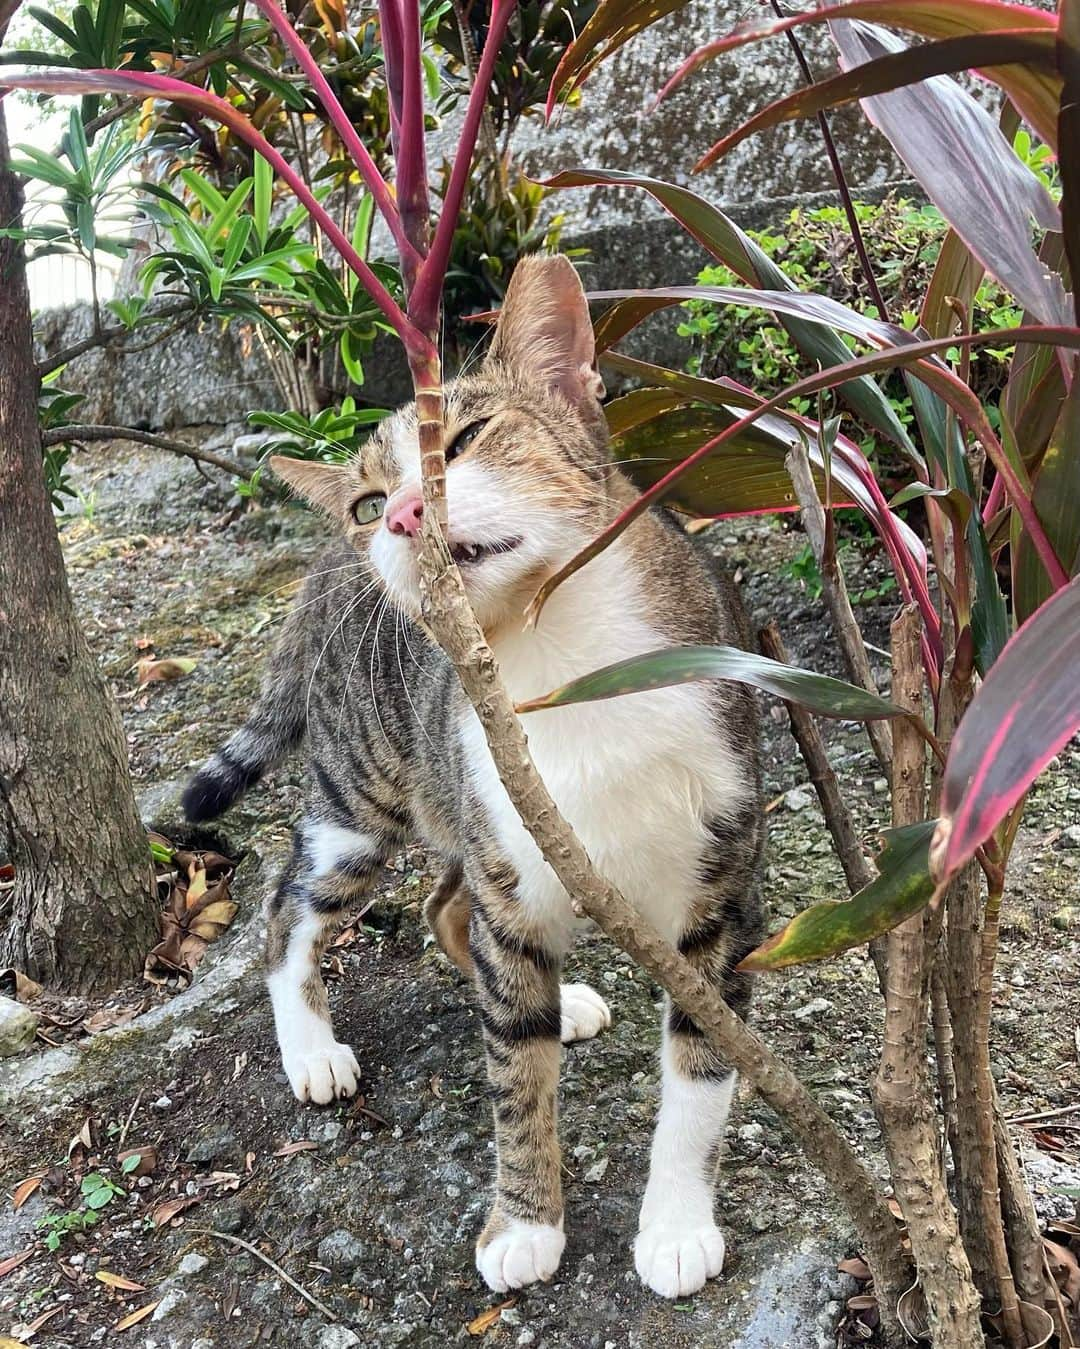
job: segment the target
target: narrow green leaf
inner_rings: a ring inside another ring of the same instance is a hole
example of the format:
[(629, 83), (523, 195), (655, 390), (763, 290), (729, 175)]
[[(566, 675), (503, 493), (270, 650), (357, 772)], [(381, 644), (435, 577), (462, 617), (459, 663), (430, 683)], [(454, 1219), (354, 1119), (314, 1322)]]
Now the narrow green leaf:
[(821, 716), (854, 720), (873, 720), (906, 715), (904, 709), (867, 690), (834, 678), (780, 663), (757, 653), (726, 646), (685, 646), (658, 650), (624, 660), (577, 679), (544, 696), (519, 705), (517, 711), (524, 713), (710, 679), (727, 679), (746, 684), (807, 707)]
[(252, 215), (260, 247), (264, 247), (269, 231), (271, 214), (273, 183), (273, 172), (271, 166), (262, 156), (255, 155), (253, 173), (254, 179), (253, 208)]
[(879, 875), (847, 901), (828, 901), (815, 904), (798, 915), (749, 954), (736, 968), (742, 972), (764, 972), (823, 959), (864, 944), (896, 926), (925, 907), (936, 889), (929, 868), (929, 851), (937, 820), (883, 831), (884, 848), (877, 860)]

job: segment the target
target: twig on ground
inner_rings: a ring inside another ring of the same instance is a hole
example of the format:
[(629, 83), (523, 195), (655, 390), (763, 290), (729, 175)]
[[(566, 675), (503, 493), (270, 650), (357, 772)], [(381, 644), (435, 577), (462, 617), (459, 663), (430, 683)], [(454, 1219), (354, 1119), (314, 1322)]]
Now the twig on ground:
[[(841, 794), (837, 778), (828, 759), (822, 735), (812, 714), (799, 704), (785, 700), (784, 704), (789, 716), (792, 732), (805, 762), (850, 889), (853, 893), (865, 887), (874, 879), (875, 871), (863, 852), (851, 814)], [(762, 653), (786, 665), (791, 663), (775, 621), (770, 621), (758, 634)]]
[(115, 440), (126, 440), (147, 445), (187, 457), (198, 463), (208, 464), (237, 477), (244, 478), (248, 476), (247, 470), (236, 460), (201, 449), (185, 441), (174, 440), (151, 433), (120, 426), (75, 424), (56, 428), (42, 433), (42, 444), (46, 446), (77, 441), (85, 442)]
[(116, 1147), (118, 1152), (123, 1149), (124, 1143), (134, 1117), (143, 1095), (143, 1090), (140, 1088), (118, 1136)]
[[(800, 505), (802, 522), (821, 575), (823, 593), (848, 676), (851, 681), (876, 694), (878, 690), (870, 668), (865, 646), (849, 598), (845, 581), (834, 550), (827, 547), (826, 516), (814, 481), (806, 448), (801, 444), (792, 448), (786, 456), (786, 466)], [(892, 731), (886, 721), (867, 722), (867, 732), (879, 763), (885, 773), (889, 775), (892, 756)]]
[(330, 1309), (288, 1274), (281, 1266), (250, 1243), (239, 1237), (213, 1229), (194, 1227), (187, 1227), (187, 1232), (213, 1237), (240, 1247), (261, 1261), (289, 1286), (322, 1314), (328, 1321), (335, 1322), (339, 1319)]

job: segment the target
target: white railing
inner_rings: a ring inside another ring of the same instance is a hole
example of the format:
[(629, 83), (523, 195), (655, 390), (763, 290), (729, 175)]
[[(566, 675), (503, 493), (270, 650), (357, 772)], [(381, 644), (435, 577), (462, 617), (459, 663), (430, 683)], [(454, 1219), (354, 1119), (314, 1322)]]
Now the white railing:
[[(60, 307), (93, 299), (90, 264), (80, 256), (56, 254), (36, 259), (28, 263), (27, 274), (31, 306), (34, 311)], [(98, 254), (96, 260), (98, 299), (103, 303), (114, 295), (121, 261), (107, 254)]]

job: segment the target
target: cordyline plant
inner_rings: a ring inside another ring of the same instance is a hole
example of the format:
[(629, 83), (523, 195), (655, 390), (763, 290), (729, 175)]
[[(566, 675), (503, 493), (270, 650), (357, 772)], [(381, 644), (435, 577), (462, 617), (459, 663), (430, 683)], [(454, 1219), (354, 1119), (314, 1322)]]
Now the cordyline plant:
[[(660, 981), (710, 1040), (780, 1114), (847, 1207), (874, 1275), (885, 1339), (899, 1343), (898, 1303), (913, 1317), (918, 1276), (937, 1343), (955, 1349), (981, 1345), (980, 1294), (1000, 1312), (1010, 1344), (1046, 1343), (1045, 1286), (1034, 1219), (1005, 1128), (996, 1131), (987, 1037), (996, 912), (1022, 799), (1039, 771), (1080, 725), (1080, 696), (1066, 648), (1080, 656), (1080, 583), (1069, 580), (1077, 565), (1078, 449), (1075, 356), (1080, 340), (1054, 260), (1079, 262), (1076, 163), (1062, 167), (1066, 248), (1054, 255), (1061, 222), (1054, 202), (1035, 193), (1004, 139), (992, 149), (985, 121), (946, 125), (950, 153), (966, 142), (981, 174), (942, 209), (953, 227), (916, 334), (797, 291), (732, 222), (689, 190), (608, 170), (562, 173), (552, 186), (619, 182), (644, 187), (747, 286), (618, 293), (597, 327), (598, 346), (614, 366), (654, 383), (608, 409), (617, 446), (647, 430), (654, 451), (671, 414), (692, 408), (707, 432), (610, 528), (542, 588), (531, 608), (536, 620), (549, 593), (661, 497), (703, 516), (793, 509), (790, 468), (805, 512), (856, 503), (878, 528), (906, 603), (894, 633), (894, 699), (858, 687), (726, 648), (680, 648), (600, 671), (518, 711), (693, 679), (738, 678), (824, 715), (894, 722), (874, 748), (894, 768), (894, 831), (878, 862), (880, 872), (851, 903), (804, 915), (747, 960), (758, 970), (826, 955), (891, 930), (886, 958), (886, 1042), (878, 1093), (894, 1180), (910, 1230), (915, 1271), (882, 1196), (846, 1141), (794, 1076), (594, 869), (534, 770), (523, 731), (447, 549), (442, 380), (437, 342), (443, 280), (497, 55), (514, 3), (495, 0), (438, 223), (430, 233), (419, 10), (414, 0), (380, 0), (379, 15), (391, 106), (394, 190), (382, 176), (312, 56), (274, 0), (255, 1), (311, 83), (399, 249), (406, 300), (399, 305), (286, 161), (228, 101), (166, 76), (113, 70), (3, 76), (0, 84), (57, 93), (116, 93), (173, 100), (225, 125), (264, 157), (312, 215), (404, 345), (416, 396), (424, 498), (421, 562), (424, 618), (473, 700), (507, 794), (574, 902)], [(849, 72), (774, 112), (792, 116), (874, 93), (873, 114), (905, 152), (885, 90), (984, 61), (1039, 135), (1076, 146), (1077, 4), (1064, 5), (1058, 19), (986, 0), (928, 0), (917, 5), (860, 0), (786, 23), (860, 14), (943, 38), (909, 54), (876, 28), (835, 30)], [(731, 381), (697, 379), (616, 355), (610, 348), (649, 313), (691, 297), (772, 309), (822, 371), (766, 401)], [(868, 462), (833, 420), (812, 421), (786, 410), (792, 399), (830, 389), (908, 456), (915, 477), (904, 498), (925, 503), (932, 553), (886, 500)], [(942, 966), (950, 998), (933, 1002), (958, 1039), (951, 1087), (940, 1055), (945, 1107), (954, 1106), (955, 1160), (978, 1203), (958, 1221), (944, 1188), (923, 1045), (929, 990)], [(681, 0), (602, 0), (557, 73), (551, 97)], [(964, 353), (976, 342), (1019, 344), (1013, 379), (1002, 401), (1001, 438), (962, 376)], [(1030, 311), (1023, 327), (976, 336), (951, 330), (986, 266)], [(910, 440), (872, 376), (898, 366), (909, 372), (923, 452)], [(937, 143), (918, 142), (908, 163), (936, 201), (943, 180), (964, 178)], [(1009, 546), (1016, 618), (1028, 620), (1014, 637), (994, 568)], [(938, 820), (924, 820), (925, 745), (932, 747)], [(970, 938), (980, 925), (973, 855), (990, 881), (981, 949)], [(922, 85), (920, 127), (959, 110), (926, 99)], [(1032, 264), (1029, 218), (1054, 231)], [(830, 571), (831, 522), (825, 511), (823, 572)], [(842, 333), (875, 349), (853, 360)], [(942, 357), (950, 347), (961, 351), (960, 375)], [(920, 715), (924, 677), (934, 716)], [(763, 35), (761, 29), (725, 40), (730, 47)], [(972, 701), (978, 671), (989, 676)]]
[[(992, 0), (852, 0), (747, 26), (694, 52), (660, 92), (661, 99), (719, 54), (784, 33), (796, 48), (801, 25), (827, 23), (839, 54), (840, 74), (801, 88), (722, 137), (697, 163), (702, 169), (759, 129), (858, 100), (951, 226), (914, 333), (891, 323), (853, 225), (876, 318), (867, 318), (821, 297), (803, 295), (728, 218), (685, 188), (593, 168), (561, 174), (551, 186), (617, 183), (643, 187), (746, 285), (606, 293), (617, 304), (598, 321), (601, 344), (609, 347), (651, 312), (689, 298), (770, 309), (821, 371), (763, 402), (725, 380), (699, 380), (609, 353), (612, 364), (657, 386), (630, 394), (615, 416), (618, 453), (651, 458), (645, 495), (542, 590), (533, 607), (660, 496), (702, 515), (791, 508), (779, 470), (785, 455), (782, 427), (771, 450), (774, 475), (746, 472), (746, 450), (760, 467), (770, 453), (745, 439), (797, 398), (834, 388), (850, 409), (907, 455), (914, 476), (891, 504), (922, 501), (938, 595), (931, 593), (927, 554), (891, 514), (859, 449), (836, 432), (803, 425), (808, 446), (785, 457), (826, 584), (842, 592), (828, 518), (809, 467), (832, 460), (825, 505), (861, 504), (881, 536), (909, 609), (894, 627), (893, 700), (917, 709), (927, 687), (931, 711), (919, 727), (932, 748), (928, 821), (926, 749), (896, 722), (891, 749), (895, 833), (879, 863), (882, 874), (848, 903), (818, 906), (798, 916), (743, 964), (759, 971), (822, 957), (891, 930), (884, 955), (885, 1043), (875, 1092), (895, 1188), (906, 1217), (932, 1338), (949, 1348), (981, 1345), (980, 1307), (998, 1312), (997, 1326), (1009, 1345), (1072, 1344), (1067, 1311), (1045, 1279), (1042, 1248), (990, 1075), (989, 1024), (998, 920), (1009, 856), (1031, 783), (1080, 727), (1080, 364), (1080, 292), (1069, 280), (1080, 275), (1080, 3), (1061, 0), (1056, 14)], [(683, 0), (605, 0), (566, 54), (551, 86), (549, 106), (643, 27), (680, 8)], [(658, 655), (550, 694), (547, 704), (684, 677), (687, 656)], [(967, 385), (969, 352), (983, 343), (1014, 347), (1009, 380), (992, 418)], [(972, 301), (985, 272), (1009, 290), (1026, 313), (1021, 326), (976, 336), (970, 330)], [(1060, 207), (1009, 144), (1021, 117), (1057, 157), (1061, 183)], [(916, 416), (919, 447), (901, 430), (868, 374), (903, 369)], [(946, 1187), (924, 1040), (932, 1007), (939, 1091), (956, 1183), (956, 1210)], [(1007, 95), (1000, 124), (946, 75), (972, 69)], [(837, 803), (821, 796), (841, 852), (845, 850)], [(843, 593), (828, 595), (838, 637), (844, 638)], [(878, 350), (850, 360), (840, 333)], [(872, 19), (927, 40), (912, 49)], [(675, 426), (692, 453), (663, 451)], [(859, 653), (841, 642), (851, 675), (859, 678)]]

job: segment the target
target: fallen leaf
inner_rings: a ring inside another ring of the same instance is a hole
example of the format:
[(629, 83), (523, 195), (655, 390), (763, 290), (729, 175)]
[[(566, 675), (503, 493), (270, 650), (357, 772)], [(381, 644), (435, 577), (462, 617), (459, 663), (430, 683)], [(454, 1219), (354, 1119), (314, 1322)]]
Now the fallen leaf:
[(112, 1327), (113, 1333), (125, 1330), (137, 1324), (151, 1315), (159, 1304), (160, 1299), (147, 1304), (133, 1312), (123, 1318)]
[(1047, 1265), (1055, 1281), (1063, 1294), (1070, 1299), (1074, 1308), (1080, 1306), (1080, 1263), (1069, 1249), (1050, 1240), (1043, 1238), (1043, 1246)]
[(887, 1205), (894, 1218), (902, 1223), (906, 1223), (902, 1209), (898, 1201), (891, 1196), (887, 1201)]
[(838, 1272), (845, 1273), (861, 1281), (869, 1280), (871, 1276), (871, 1271), (864, 1260), (857, 1256), (840, 1261), (837, 1266)]
[(7, 1336), (0, 1336), (0, 1349), (24, 1349), (25, 1341), (21, 1342)]
[(238, 909), (229, 897), (229, 882), (234, 868), (230, 860), (215, 852), (196, 853), (180, 850), (175, 853), (176, 874), (172, 877), (169, 899), (160, 917), (161, 939), (147, 955), (143, 976), (148, 982), (160, 984), (175, 976), (190, 981), (210, 942), (219, 938), (232, 922)]
[(74, 1151), (80, 1147), (89, 1152), (92, 1147), (91, 1121), (88, 1116), (79, 1132), (70, 1140), (66, 1156), (70, 1159)]
[(146, 1291), (145, 1286), (107, 1270), (99, 1270), (95, 1277), (101, 1282), (109, 1287), (132, 1292), (139, 1292)]
[[(127, 1149), (117, 1154), (116, 1160), (123, 1174), (137, 1178), (151, 1173), (157, 1165), (158, 1157), (156, 1148), (151, 1145)], [(138, 1158), (138, 1165), (126, 1169), (124, 1163), (132, 1157)]]
[(238, 909), (237, 904), (230, 900), (218, 900), (204, 907), (192, 920), (188, 932), (208, 942), (216, 939), (229, 927)]
[(152, 1211), (151, 1216), (155, 1227), (161, 1227), (169, 1223), (187, 1209), (201, 1201), (201, 1196), (197, 1195), (193, 1196), (181, 1195), (165, 1201), (155, 1207)]
[(132, 1007), (106, 1007), (94, 1012), (83, 1021), (83, 1028), (90, 1033), (94, 1034), (115, 1026), (127, 1024), (137, 1015), (139, 1009)]
[(300, 1152), (317, 1150), (319, 1146), (317, 1142), (310, 1140), (302, 1140), (287, 1144), (272, 1154), (272, 1156), (279, 1158), (293, 1155)]
[(875, 1296), (871, 1294), (860, 1294), (850, 1297), (847, 1301), (846, 1306), (849, 1311), (856, 1312), (876, 1308), (877, 1304), (877, 1300)]
[(9, 882), (14, 880), (15, 876), (15, 870), (13, 865), (9, 863), (0, 864), (0, 882)]
[(255, 1152), (250, 1151), (246, 1153), (245, 1162), (245, 1169), (248, 1175), (253, 1173), (256, 1160), (256, 1156)]
[(31, 1322), (27, 1323), (26, 1328), (28, 1334), (27, 1338), (31, 1338), (37, 1334), (50, 1320), (66, 1309), (61, 1305), (53, 1308), (41, 1314)]
[(30, 1259), (34, 1252), (34, 1248), (32, 1247), (16, 1254), (0, 1260), (0, 1278), (5, 1276)]
[(172, 681), (191, 673), (196, 667), (197, 662), (191, 658), (173, 658), (155, 659), (151, 657), (144, 657), (135, 663), (139, 686), (154, 682)]
[(185, 907), (189, 909), (195, 906), (207, 892), (207, 878), (205, 865), (198, 861), (191, 873), (185, 897)]
[(498, 1322), (503, 1310), (513, 1307), (516, 1303), (517, 1298), (511, 1298), (481, 1313), (466, 1325), (467, 1332), (474, 1337), (482, 1336)]
[(11, 967), (0, 970), (0, 989), (20, 1002), (26, 1003), (37, 997), (42, 991), (42, 985), (15, 968)]
[(13, 1191), (12, 1200), (13, 1211), (22, 1207), (40, 1185), (47, 1173), (42, 1173), (37, 1175), (31, 1176), (18, 1183)]

